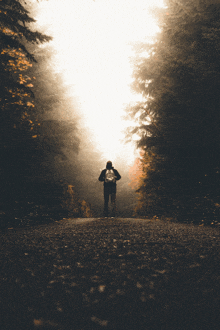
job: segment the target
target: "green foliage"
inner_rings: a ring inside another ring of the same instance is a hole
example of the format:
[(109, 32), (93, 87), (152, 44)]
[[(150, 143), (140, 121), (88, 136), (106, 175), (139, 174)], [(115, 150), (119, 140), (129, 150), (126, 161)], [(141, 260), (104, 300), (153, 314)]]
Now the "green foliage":
[[(220, 4), (207, 4), (203, 1), (181, 1), (166, 1), (167, 8), (157, 12), (158, 22), (161, 30), (154, 44), (147, 44), (138, 45), (139, 56), (136, 60), (133, 88), (137, 92), (142, 94), (144, 101), (128, 107), (128, 114), (131, 118), (135, 118), (137, 123), (136, 127), (130, 130), (129, 135), (138, 134), (140, 138), (138, 145), (145, 153), (142, 161), (146, 170), (144, 179), (140, 185), (138, 192), (141, 196), (142, 203), (140, 208), (144, 213), (165, 214), (185, 218), (197, 218), (217, 219), (215, 204), (218, 203), (220, 194), (219, 187), (220, 135), (219, 127), (220, 123), (220, 95), (218, 91), (220, 86), (220, 63), (219, 59), (220, 45)], [(156, 155), (153, 162), (146, 168), (146, 159), (152, 155)], [(140, 56), (147, 51), (148, 57)], [(203, 202), (209, 200), (208, 204)]]

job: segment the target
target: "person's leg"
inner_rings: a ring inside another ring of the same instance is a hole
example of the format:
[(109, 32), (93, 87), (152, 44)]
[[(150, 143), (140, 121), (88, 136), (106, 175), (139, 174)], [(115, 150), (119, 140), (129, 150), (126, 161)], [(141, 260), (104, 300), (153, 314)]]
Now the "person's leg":
[(104, 188), (104, 216), (107, 217), (108, 217), (108, 209), (109, 195), (109, 190), (106, 188)]
[(111, 195), (111, 199), (112, 211), (112, 216), (115, 217), (116, 213), (116, 193), (112, 193)]

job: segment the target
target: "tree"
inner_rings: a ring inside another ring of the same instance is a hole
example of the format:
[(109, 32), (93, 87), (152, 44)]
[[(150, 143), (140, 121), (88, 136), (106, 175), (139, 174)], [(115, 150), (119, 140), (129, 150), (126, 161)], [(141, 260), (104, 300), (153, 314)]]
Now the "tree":
[(1, 109), (0, 116), (0, 136), (1, 144), (0, 149), (1, 157), (0, 168), (2, 176), (1, 185), (1, 207), (6, 207), (6, 203), (11, 210), (16, 200), (25, 199), (28, 194), (26, 190), (28, 183), (27, 177), (30, 177), (29, 173), (31, 160), (37, 152), (38, 146), (35, 140), (38, 128), (38, 123), (32, 120), (32, 115), (34, 107), (33, 94), (32, 90), (34, 78), (25, 74), (35, 61), (36, 62), (35, 58), (28, 49), (28, 44), (39, 44), (50, 40), (52, 38), (37, 31), (35, 32), (29, 28), (29, 24), (35, 20), (30, 16), (21, 1), (11, 0), (2, 0), (0, 3), (0, 72), (1, 76), (0, 87), (0, 103)]
[[(161, 30), (154, 44), (139, 44), (139, 55), (136, 60), (133, 89), (137, 92), (142, 94), (144, 101), (128, 107), (128, 113), (131, 118), (136, 118), (137, 126), (130, 131), (130, 135), (139, 133), (138, 147), (143, 149), (145, 153), (144, 159), (155, 154), (154, 169), (150, 166), (145, 173), (145, 179), (138, 192), (145, 195), (146, 202), (150, 196), (154, 195), (151, 212), (180, 216), (185, 218), (197, 215), (200, 219), (214, 217), (215, 205), (219, 200), (219, 164), (220, 138), (219, 134), (220, 114), (219, 110), (220, 98), (218, 91), (220, 84), (219, 43), (220, 39), (220, 27), (219, 23), (220, 11), (220, 4), (201, 1), (175, 1), (167, 0), (166, 9), (157, 11), (159, 25)], [(149, 53), (147, 57), (139, 56), (142, 51)], [(144, 211), (148, 212), (145, 201)]]
[(34, 86), (30, 82), (31, 78), (22, 74), (22, 72), (27, 70), (28, 67), (32, 66), (31, 62), (36, 62), (34, 57), (25, 46), (25, 42), (39, 44), (51, 40), (51, 37), (45, 35), (38, 32), (31, 31), (28, 25), (36, 20), (30, 17), (28, 12), (21, 3), (21, 1), (13, 0), (2, 0), (0, 4), (0, 48), (1, 52), (0, 61), (0, 70), (2, 78), (0, 84), (0, 95), (1, 109), (7, 109), (13, 105), (17, 108), (22, 107), (22, 109), (32, 107), (32, 103), (25, 100), (33, 95), (30, 88)]
[[(78, 197), (77, 184), (80, 186), (79, 170), (81, 166), (77, 158), (80, 142), (77, 127), (77, 108), (75, 100), (69, 96), (68, 90), (63, 81), (60, 74), (55, 72), (53, 57), (54, 51), (50, 44), (45, 47), (41, 47), (42, 43), (52, 39), (39, 31), (33, 33), (35, 20), (30, 16), (38, 9), (35, 5), (25, 3), (23, 6), (22, 1), (0, 1), (0, 14), (2, 19), (0, 25), (0, 44), (1, 48), (0, 61), (0, 68), (3, 78), (0, 83), (0, 96), (1, 112), (0, 131), (1, 145), (0, 149), (1, 155), (0, 169), (2, 174), (1, 187), (1, 208), (11, 212), (10, 217), (21, 218), (23, 222), (31, 220), (54, 218), (69, 214), (78, 217), (82, 216), (86, 217), (91, 216), (91, 207), (85, 200)], [(66, 186), (74, 187), (75, 191), (69, 187), (66, 191)]]

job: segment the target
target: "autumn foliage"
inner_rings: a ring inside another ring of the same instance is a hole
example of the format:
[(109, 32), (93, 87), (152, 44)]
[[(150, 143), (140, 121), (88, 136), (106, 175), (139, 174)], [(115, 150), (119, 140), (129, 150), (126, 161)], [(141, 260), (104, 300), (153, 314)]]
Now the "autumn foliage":
[(63, 195), (63, 199), (62, 206), (64, 210), (68, 211), (67, 216), (70, 217), (76, 218), (80, 217), (84, 218), (88, 218), (92, 217), (92, 215), (91, 206), (84, 200), (81, 201), (74, 190), (74, 186), (72, 185), (67, 185), (67, 187), (65, 186)]

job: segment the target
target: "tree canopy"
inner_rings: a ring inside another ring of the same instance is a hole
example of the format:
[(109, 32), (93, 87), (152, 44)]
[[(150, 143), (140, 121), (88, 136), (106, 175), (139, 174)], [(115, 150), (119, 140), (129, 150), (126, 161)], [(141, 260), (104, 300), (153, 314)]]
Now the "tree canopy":
[[(70, 214), (72, 216), (91, 216), (91, 206), (84, 200), (79, 198), (77, 190), (73, 190), (73, 186), (78, 180), (76, 173), (79, 163), (71, 164), (66, 155), (70, 154), (76, 156), (79, 150), (79, 138), (76, 125), (78, 116), (74, 110), (74, 100), (68, 96), (68, 91), (62, 80), (61, 75), (55, 72), (52, 58), (54, 50), (49, 44), (45, 47), (40, 45), (53, 39), (49, 36), (36, 30), (35, 19), (31, 17), (37, 9), (35, 4), (14, 0), (1, 0), (0, 5), (0, 71), (1, 75), (0, 88), (0, 103), (1, 107), (0, 118), (0, 163), (1, 183), (0, 216), (13, 223), (39, 220), (44, 221), (49, 217), (54, 218)], [(5, 222), (1, 220), (1, 226)]]
[(39, 44), (51, 40), (51, 37), (30, 29), (29, 24), (35, 20), (30, 17), (28, 10), (26, 10), (21, 1), (13, 0), (2, 0), (0, 3), (0, 72), (1, 76), (0, 87), (0, 102), (1, 110), (0, 114), (1, 118), (0, 123), (0, 137), (1, 143), (0, 147), (1, 155), (1, 160), (0, 167), (3, 180), (1, 189), (2, 195), (1, 201), (4, 205), (7, 199), (11, 202), (16, 194), (18, 196), (25, 180), (25, 173), (28, 172), (30, 162), (36, 147), (34, 140), (38, 124), (31, 119), (34, 106), (34, 96), (32, 91), (34, 78), (26, 75), (27, 68), (28, 70), (36, 60), (27, 48), (27, 44)]
[(143, 101), (127, 107), (129, 117), (136, 120), (136, 127), (130, 130), (129, 135), (139, 134), (138, 146), (143, 152), (141, 159), (143, 175), (140, 177), (138, 190), (140, 199), (139, 210), (142, 214), (164, 214), (186, 218), (197, 217), (201, 220), (216, 217), (218, 212), (219, 193), (220, 123), (220, 95), (218, 91), (220, 86), (220, 66), (219, 62), (220, 40), (220, 4), (216, 2), (172, 0), (167, 0), (165, 9), (156, 10), (160, 31), (154, 43), (150, 44), (143, 43), (136, 46), (137, 54), (134, 75), (133, 89), (143, 95)]
[(12, 106), (17, 107), (22, 106), (22, 109), (34, 106), (26, 98), (33, 96), (30, 88), (33, 86), (30, 82), (31, 78), (26, 76), (22, 73), (29, 67), (32, 66), (31, 62), (36, 62), (34, 56), (30, 53), (24, 43), (32, 43), (39, 44), (51, 40), (52, 38), (37, 31), (35, 32), (28, 27), (29, 24), (35, 22), (35, 20), (29, 16), (29, 12), (25, 8), (20, 1), (14, 0), (2, 0), (0, 3), (0, 56), (0, 72), (2, 78), (0, 84), (0, 104), (2, 109), (4, 109)]

